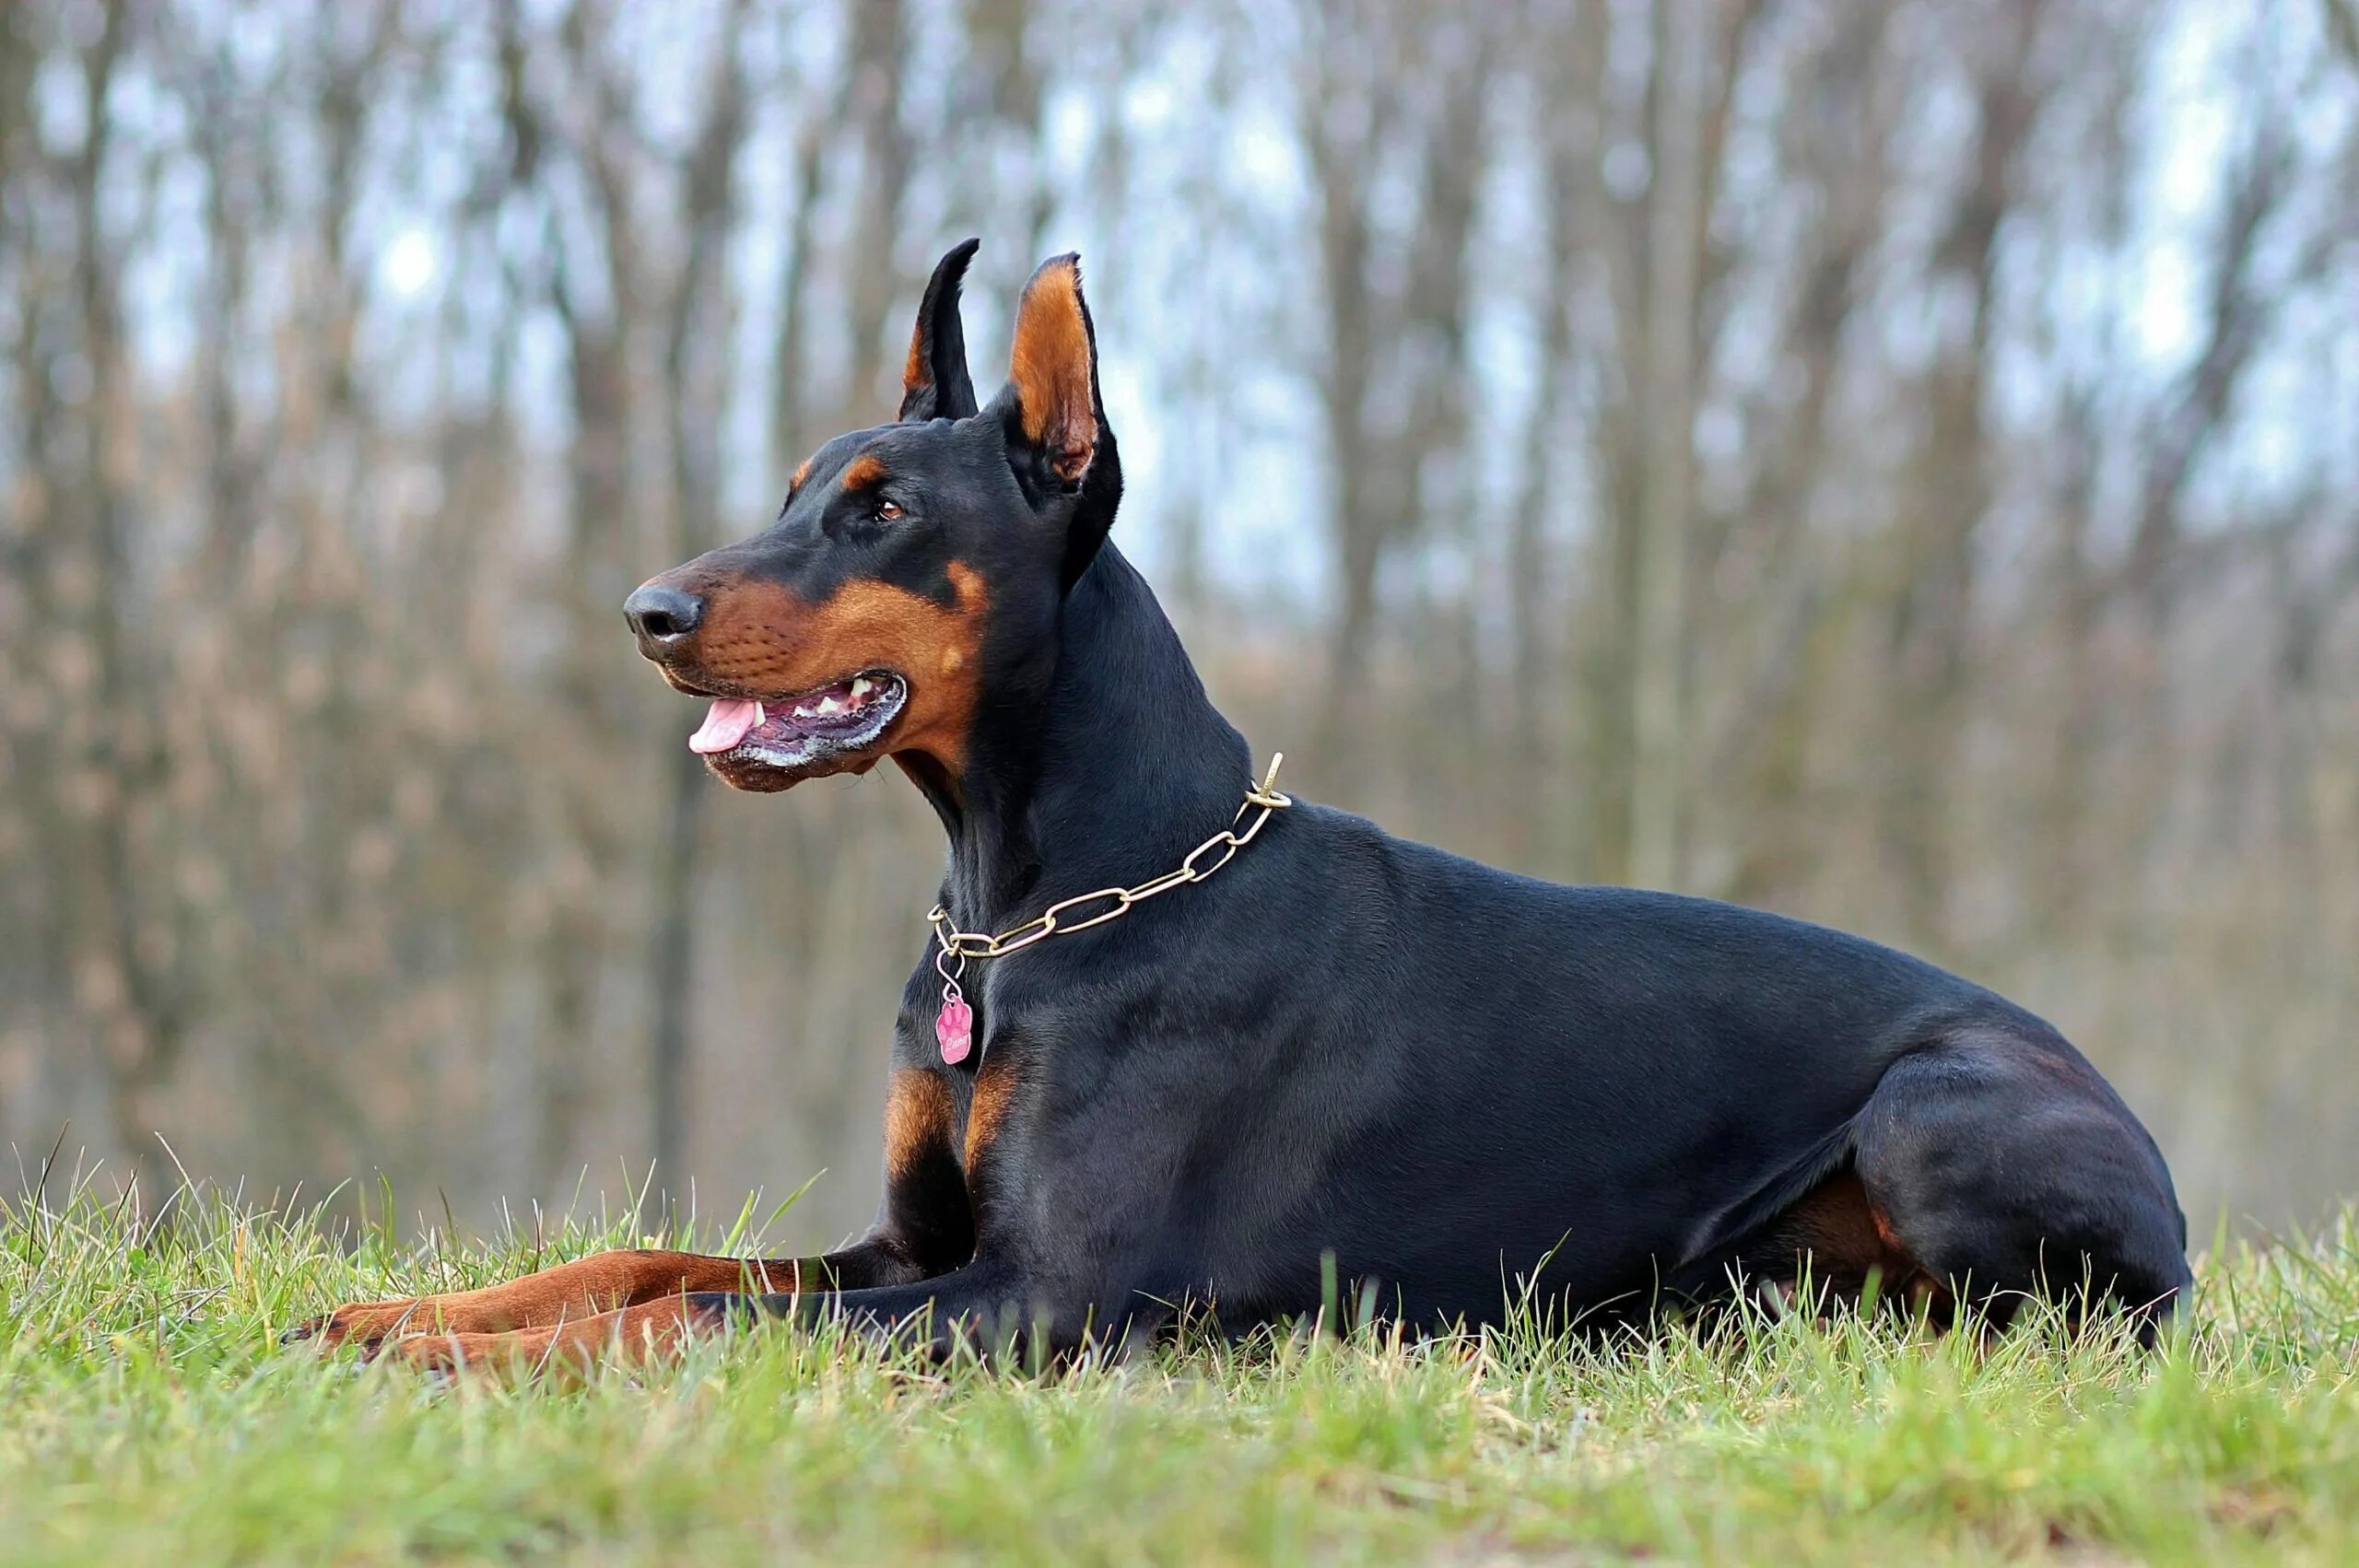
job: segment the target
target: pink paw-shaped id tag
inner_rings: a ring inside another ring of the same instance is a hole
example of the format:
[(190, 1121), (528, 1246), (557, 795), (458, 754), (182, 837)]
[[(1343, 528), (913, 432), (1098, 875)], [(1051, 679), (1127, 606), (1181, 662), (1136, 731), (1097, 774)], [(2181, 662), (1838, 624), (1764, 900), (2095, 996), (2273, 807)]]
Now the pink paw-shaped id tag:
[(935, 1028), (943, 1061), (954, 1065), (965, 1059), (971, 1050), (973, 1016), (971, 1008), (954, 988), (946, 995), (936, 1020)]

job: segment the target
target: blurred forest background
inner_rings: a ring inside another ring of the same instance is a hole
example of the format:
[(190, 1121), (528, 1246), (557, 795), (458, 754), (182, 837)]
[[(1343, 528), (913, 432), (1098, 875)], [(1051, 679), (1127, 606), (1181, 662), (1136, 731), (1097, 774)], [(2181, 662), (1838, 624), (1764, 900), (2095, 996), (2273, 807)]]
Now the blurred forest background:
[(894, 772), (746, 799), (701, 776), (682, 743), (698, 713), (640, 664), (617, 606), (641, 578), (767, 521), (797, 461), (830, 433), (887, 416), (919, 284), (948, 242), (984, 236), (968, 314), (980, 382), (996, 385), (1015, 289), (1044, 253), (1084, 252), (1132, 492), (1119, 525), (1258, 751), (1287, 750), (1289, 785), (1462, 851), (1551, 877), (1676, 886), (1835, 922), (1930, 954), (2047, 1012), (2108, 1071), (2173, 1157), (2193, 1221), (2300, 1222), (2359, 1176), (2359, 7), (2351, 0), (734, 0), (685, 4), (55, 3), (0, 9), (0, 1128), (29, 1172), (54, 1141), (169, 1179), (169, 1158), (259, 1194), (386, 1173), (408, 1212), (482, 1223), (644, 1175), (711, 1212), (826, 1173), (780, 1230), (816, 1244), (860, 1227), (873, 1204), (886, 1032), (938, 872), (938, 829)]

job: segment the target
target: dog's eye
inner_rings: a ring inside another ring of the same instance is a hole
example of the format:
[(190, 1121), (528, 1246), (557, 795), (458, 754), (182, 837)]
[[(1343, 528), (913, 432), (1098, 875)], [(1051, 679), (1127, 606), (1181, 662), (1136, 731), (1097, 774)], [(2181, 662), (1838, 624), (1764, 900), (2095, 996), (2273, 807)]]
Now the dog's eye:
[(903, 509), (895, 501), (888, 499), (881, 499), (876, 505), (873, 515), (876, 521), (889, 522), (898, 520), (903, 516)]

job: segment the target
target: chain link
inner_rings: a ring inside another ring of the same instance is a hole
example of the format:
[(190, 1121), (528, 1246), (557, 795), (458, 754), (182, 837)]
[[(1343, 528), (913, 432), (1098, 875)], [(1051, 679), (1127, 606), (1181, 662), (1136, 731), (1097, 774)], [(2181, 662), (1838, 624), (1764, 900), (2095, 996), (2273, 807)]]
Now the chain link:
[[(1141, 903), (1180, 886), (1203, 881), (1230, 861), (1238, 850), (1251, 842), (1274, 811), (1292, 805), (1291, 798), (1273, 789), (1284, 755), (1276, 753), (1259, 786), (1250, 785), (1229, 827), (1201, 843), (1175, 869), (1135, 887), (1103, 889), (1060, 900), (1031, 920), (996, 935), (955, 930), (945, 909), (937, 904), (928, 916), (942, 950), (936, 961), (948, 980), (953, 975), (943, 964), (948, 958), (965, 959), (1002, 957), (1052, 936), (1082, 930), (1119, 919)], [(1075, 914), (1103, 902), (1108, 906), (1079, 919)], [(1238, 825), (1258, 806), (1259, 813), (1240, 832)], [(1206, 865), (1198, 862), (1217, 850), (1218, 855)]]

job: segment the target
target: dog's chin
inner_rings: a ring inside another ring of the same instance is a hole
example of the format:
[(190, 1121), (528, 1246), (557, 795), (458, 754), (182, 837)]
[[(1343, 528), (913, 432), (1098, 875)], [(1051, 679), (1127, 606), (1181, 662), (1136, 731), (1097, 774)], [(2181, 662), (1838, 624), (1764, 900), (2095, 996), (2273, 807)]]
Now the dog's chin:
[(706, 758), (707, 769), (733, 789), (759, 794), (782, 792), (804, 781), (844, 773), (863, 774), (886, 754), (873, 751), (855, 755), (842, 755), (806, 763), (783, 765), (731, 754)]

